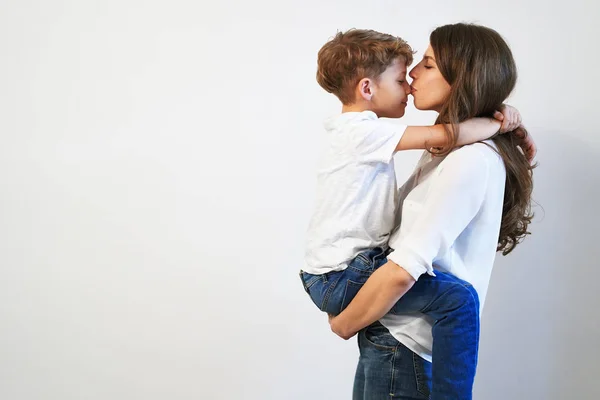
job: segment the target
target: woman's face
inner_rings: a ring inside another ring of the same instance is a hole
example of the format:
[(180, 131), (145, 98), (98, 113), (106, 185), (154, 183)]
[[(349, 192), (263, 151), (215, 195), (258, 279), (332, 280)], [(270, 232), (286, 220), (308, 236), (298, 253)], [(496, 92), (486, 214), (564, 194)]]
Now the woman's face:
[(415, 107), (420, 110), (433, 110), (439, 112), (442, 106), (450, 94), (450, 86), (442, 75), (437, 66), (432, 48), (429, 46), (426, 51), (422, 60), (411, 71), (409, 75), (413, 80), (411, 84), (411, 94), (413, 95)]

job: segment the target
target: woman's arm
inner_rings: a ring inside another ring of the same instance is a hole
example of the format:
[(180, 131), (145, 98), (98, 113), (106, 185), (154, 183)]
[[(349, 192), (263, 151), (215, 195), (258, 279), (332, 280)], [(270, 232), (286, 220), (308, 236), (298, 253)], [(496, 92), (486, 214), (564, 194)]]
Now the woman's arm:
[(389, 261), (376, 270), (369, 278), (346, 309), (336, 317), (330, 316), (329, 321), (333, 332), (346, 340), (354, 336), (357, 332), (383, 317), (412, 286), (417, 281), (406, 270), (393, 262)]

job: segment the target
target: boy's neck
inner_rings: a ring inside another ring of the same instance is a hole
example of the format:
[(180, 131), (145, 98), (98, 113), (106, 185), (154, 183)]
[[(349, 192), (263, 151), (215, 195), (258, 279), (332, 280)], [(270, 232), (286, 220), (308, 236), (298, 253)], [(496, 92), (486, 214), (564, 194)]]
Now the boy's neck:
[(357, 102), (350, 104), (344, 104), (342, 107), (342, 113), (353, 112), (373, 111), (371, 106), (373, 105), (368, 102), (364, 102), (360, 101), (361, 102)]

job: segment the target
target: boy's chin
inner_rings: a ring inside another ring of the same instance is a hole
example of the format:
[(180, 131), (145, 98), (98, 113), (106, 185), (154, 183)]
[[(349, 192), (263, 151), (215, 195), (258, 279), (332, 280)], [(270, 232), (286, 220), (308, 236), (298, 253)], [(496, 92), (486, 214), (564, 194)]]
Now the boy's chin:
[(405, 114), (405, 110), (403, 109), (401, 110), (397, 110), (386, 112), (379, 112), (378, 115), (379, 117), (390, 118), (400, 118), (404, 116)]
[(389, 118), (400, 118), (404, 116), (405, 115), (405, 111), (403, 109), (402, 111), (393, 113)]

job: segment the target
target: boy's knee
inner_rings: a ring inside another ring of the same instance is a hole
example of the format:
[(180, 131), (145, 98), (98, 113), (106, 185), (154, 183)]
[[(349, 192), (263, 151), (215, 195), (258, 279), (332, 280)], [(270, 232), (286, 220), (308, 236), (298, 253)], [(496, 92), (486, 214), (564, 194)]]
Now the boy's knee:
[(458, 307), (464, 307), (473, 308), (479, 311), (479, 300), (478, 295), (476, 291), (472, 285), (457, 284), (449, 291), (448, 296), (452, 299), (451, 303), (453, 303)]

